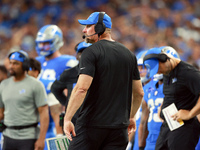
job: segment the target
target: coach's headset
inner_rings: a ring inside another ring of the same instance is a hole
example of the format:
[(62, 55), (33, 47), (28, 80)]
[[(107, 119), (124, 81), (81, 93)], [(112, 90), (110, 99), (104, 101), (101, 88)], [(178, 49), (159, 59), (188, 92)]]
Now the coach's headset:
[(19, 53), (19, 57), (22, 58), (23, 58), (22, 67), (22, 68), (24, 71), (28, 71), (30, 67), (29, 57), (28, 57), (27, 53), (21, 50), (19, 51), (15, 51), (9, 54), (8, 57), (10, 60), (10, 56), (14, 53), (16, 52)]
[(165, 62), (170, 59), (165, 53), (161, 53), (157, 54), (151, 54), (147, 55), (143, 58), (143, 62), (149, 59), (152, 59), (153, 58), (158, 60), (159, 61), (164, 63)]
[(103, 24), (103, 20), (105, 13), (106, 12), (100, 12), (99, 14), (98, 21), (95, 25), (95, 31), (97, 35), (98, 33), (98, 36), (102, 35), (105, 31), (106, 27), (104, 23)]

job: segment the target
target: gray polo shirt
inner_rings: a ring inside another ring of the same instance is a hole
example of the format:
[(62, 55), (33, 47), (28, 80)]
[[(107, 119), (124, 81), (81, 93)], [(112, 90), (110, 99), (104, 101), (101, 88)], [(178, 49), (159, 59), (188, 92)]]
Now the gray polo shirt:
[[(3, 81), (0, 85), (0, 108), (4, 108), (4, 121), (5, 125), (10, 126), (18, 126), (29, 125), (34, 123), (39, 122), (39, 116), (38, 107), (46, 105), (46, 93), (44, 87), (42, 83), (36, 79), (32, 77), (27, 75), (23, 80), (18, 82), (14, 82), (13, 77), (11, 77)], [(9, 129), (7, 128), (3, 133), (4, 135), (14, 139), (34, 139), (38, 138), (39, 130), (39, 128), (31, 127), (29, 128), (19, 130)]]

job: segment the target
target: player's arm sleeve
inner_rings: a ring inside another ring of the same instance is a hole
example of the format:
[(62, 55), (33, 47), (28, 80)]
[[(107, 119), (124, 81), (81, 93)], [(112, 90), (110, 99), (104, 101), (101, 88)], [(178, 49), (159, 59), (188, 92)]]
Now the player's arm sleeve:
[(63, 91), (66, 87), (66, 84), (62, 82), (59, 80), (55, 80), (52, 85), (51, 87), (51, 91), (60, 103), (65, 106), (66, 102), (67, 100), (68, 102), (68, 97), (65, 96), (63, 92)]
[(90, 76), (93, 77), (94, 77), (95, 71), (95, 67), (96, 57), (93, 50), (88, 47), (87, 50), (88, 51), (83, 51), (83, 54), (82, 52), (79, 68), (79, 75), (81, 74), (85, 74)]
[(34, 96), (36, 107), (38, 107), (43, 106), (47, 104), (47, 95), (43, 84), (39, 81), (35, 82), (33, 89), (34, 89)]
[[(72, 84), (77, 82), (78, 75), (78, 71), (77, 70), (78, 66), (75, 66), (75, 67), (68, 69), (67, 69), (62, 73), (58, 79), (54, 81), (51, 87), (51, 91), (62, 105), (67, 105), (68, 101), (68, 100), (70, 96), (72, 85)], [(65, 94), (63, 92), (64, 89), (67, 89), (68, 91), (68, 96), (65, 96)]]

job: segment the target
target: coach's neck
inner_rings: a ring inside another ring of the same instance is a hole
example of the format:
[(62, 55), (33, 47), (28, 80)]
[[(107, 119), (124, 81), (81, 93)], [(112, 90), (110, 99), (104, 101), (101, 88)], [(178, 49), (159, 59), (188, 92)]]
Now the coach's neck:
[(111, 36), (111, 29), (107, 28), (106, 28), (105, 32), (101, 35), (100, 34), (99, 40), (103, 40), (114, 41)]

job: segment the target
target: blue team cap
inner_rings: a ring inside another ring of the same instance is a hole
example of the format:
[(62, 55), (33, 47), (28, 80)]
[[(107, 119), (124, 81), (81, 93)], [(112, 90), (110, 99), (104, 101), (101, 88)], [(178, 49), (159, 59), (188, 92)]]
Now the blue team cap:
[(93, 44), (90, 43), (82, 42), (81, 42), (77, 45), (76, 50), (77, 53), (83, 51), (83, 50)]
[(9, 59), (12, 60), (16, 60), (22, 62), (24, 62), (24, 58), (20, 52), (14, 52), (10, 55)]
[[(99, 14), (101, 12), (95, 12), (91, 14), (87, 19), (88, 20), (78, 20), (81, 25), (89, 25), (96, 24), (98, 22)], [(103, 23), (105, 24), (106, 28), (110, 28), (111, 29), (112, 28), (112, 24), (111, 19), (106, 13), (103, 18)]]

